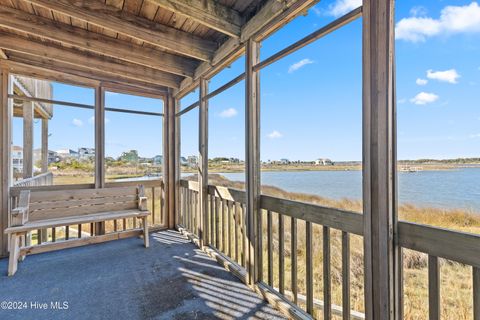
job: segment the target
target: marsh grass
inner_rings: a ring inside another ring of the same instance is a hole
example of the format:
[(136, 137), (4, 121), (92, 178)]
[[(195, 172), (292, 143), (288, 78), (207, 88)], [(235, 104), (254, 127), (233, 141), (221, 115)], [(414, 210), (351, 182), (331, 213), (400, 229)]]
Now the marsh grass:
[[(472, 267), (444, 259), (440, 259), (441, 277), (441, 307), (442, 319), (462, 320), (473, 319), (472, 280)], [(404, 268), (404, 319), (428, 319), (428, 255), (403, 248)], [(399, 220), (425, 224), (460, 231), (480, 234), (480, 216), (475, 212), (462, 209), (448, 209), (421, 207), (409, 204), (401, 204), (398, 208)], [(350, 246), (351, 308), (357, 311), (364, 312), (364, 274), (363, 237), (350, 234)], [(262, 186), (262, 193), (277, 197), (316, 204), (361, 213), (362, 209), (362, 201), (348, 199), (336, 200), (308, 194), (288, 192), (274, 186)], [(341, 231), (331, 229), (331, 263), (332, 303), (342, 306), (342, 286)], [(323, 300), (323, 262), (322, 225), (313, 225), (313, 256), (314, 298)], [(298, 242), (297, 246), (298, 266), (297, 270), (298, 278), (298, 291), (301, 295), (306, 293), (305, 244), (305, 222), (298, 220), (297, 225)], [(290, 218), (285, 216), (285, 242), (283, 254), (285, 258), (285, 290), (291, 291), (291, 247)], [(278, 214), (273, 213), (273, 286), (279, 288), (279, 241)], [(244, 189), (244, 183), (231, 181), (222, 176), (213, 174), (209, 178), (209, 184), (239, 189)], [(266, 213), (263, 213), (263, 279), (267, 282), (268, 276)], [(322, 318), (321, 312), (316, 312), (316, 318)], [(196, 180), (194, 176), (188, 179)]]

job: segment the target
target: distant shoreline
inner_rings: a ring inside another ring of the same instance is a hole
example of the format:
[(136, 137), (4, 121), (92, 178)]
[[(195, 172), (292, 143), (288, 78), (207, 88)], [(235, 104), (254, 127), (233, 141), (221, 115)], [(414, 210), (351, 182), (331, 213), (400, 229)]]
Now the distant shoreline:
[[(261, 171), (264, 172), (284, 172), (319, 171), (362, 171), (362, 165), (332, 165), (328, 166), (314, 165), (300, 165), (290, 164), (288, 165), (272, 165), (262, 166)], [(480, 168), (480, 163), (463, 164), (433, 164), (399, 163), (397, 168), (398, 172), (434, 171), (456, 170), (464, 168)], [(209, 166), (209, 172), (214, 173), (240, 173), (245, 172), (244, 166), (236, 164), (237, 165), (221, 165)], [(196, 173), (198, 169), (182, 167), (182, 172), (189, 173)]]

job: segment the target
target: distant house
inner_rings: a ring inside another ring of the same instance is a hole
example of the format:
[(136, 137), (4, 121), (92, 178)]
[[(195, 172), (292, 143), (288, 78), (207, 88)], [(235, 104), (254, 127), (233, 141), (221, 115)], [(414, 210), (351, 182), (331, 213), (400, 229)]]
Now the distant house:
[(279, 163), (285, 165), (286, 164), (290, 164), (291, 162), (287, 159), (280, 159)]
[(12, 146), (12, 155), (11, 153), (12, 158), (13, 170), (18, 172), (22, 172), (23, 170), (23, 148), (18, 146)]
[(62, 149), (56, 151), (58, 157), (63, 160), (68, 159), (78, 159), (79, 156), (77, 152), (71, 149)]
[(153, 164), (156, 165), (162, 165), (163, 163), (163, 156), (161, 155), (157, 155), (155, 156), (154, 156), (153, 160)]
[(187, 158), (186, 158), (182, 156), (180, 159), (181, 166), (182, 165), (187, 165), (188, 163)]
[(326, 166), (334, 165), (334, 164), (330, 159), (326, 158), (321, 158), (316, 160), (315, 161), (315, 165), (319, 165)]
[(95, 149), (93, 148), (83, 147), (78, 149), (78, 156), (79, 160), (89, 160), (95, 158)]
[[(50, 150), (49, 149), (48, 154), (47, 163), (49, 164), (54, 163), (60, 161), (60, 157), (58, 156), (57, 152)], [(34, 163), (36, 163), (42, 159), (42, 151), (39, 147), (39, 149), (34, 149), (33, 152), (33, 159)]]
[(188, 166), (193, 167), (194, 167), (198, 165), (198, 157), (196, 156), (188, 156), (187, 161)]

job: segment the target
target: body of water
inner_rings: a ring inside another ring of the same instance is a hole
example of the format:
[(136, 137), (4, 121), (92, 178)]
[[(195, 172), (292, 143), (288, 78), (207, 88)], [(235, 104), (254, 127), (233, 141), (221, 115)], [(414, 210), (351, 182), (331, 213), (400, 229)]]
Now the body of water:
[[(462, 168), (454, 170), (407, 172), (398, 172), (398, 182), (399, 204), (406, 203), (422, 206), (446, 208), (454, 208), (469, 209), (480, 212), (480, 168)], [(262, 184), (275, 186), (288, 191), (312, 194), (335, 199), (347, 198), (362, 199), (362, 180), (361, 171), (311, 171), (293, 172), (262, 172)], [(245, 181), (244, 173), (219, 173), (231, 180), (240, 181)]]

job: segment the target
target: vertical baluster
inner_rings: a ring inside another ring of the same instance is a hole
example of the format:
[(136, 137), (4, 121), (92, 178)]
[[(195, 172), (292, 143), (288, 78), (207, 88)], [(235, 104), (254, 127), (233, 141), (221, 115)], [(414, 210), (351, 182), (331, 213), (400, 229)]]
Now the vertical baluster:
[(330, 228), (325, 226), (323, 228), (323, 279), (324, 311), (324, 319), (327, 320), (331, 319), (331, 283), (330, 256), (331, 258), (330, 249)]
[(246, 268), (247, 267), (246, 262), (247, 264), (247, 241), (246, 236), (247, 238), (246, 231), (246, 213), (245, 204), (242, 203), (241, 205), (241, 209), (242, 225), (241, 224), (242, 230), (242, 253), (243, 251), (242, 258), (242, 266)]
[(69, 232), (70, 234), (70, 228), (71, 227), (67, 226), (65, 228), (65, 240), (68, 240), (70, 237)]
[(92, 222), (90, 225), (90, 236), (93, 236), (94, 234), (94, 225)]
[(291, 288), (293, 296), (293, 300), (296, 305), (298, 302), (298, 295), (297, 272), (297, 241), (298, 243), (297, 234), (297, 221), (293, 216), (291, 219)]
[(77, 233), (77, 237), (80, 238), (81, 238), (82, 232), (82, 225), (80, 224), (78, 224), (77, 229), (78, 230)]
[(474, 266), (472, 271), (473, 273), (473, 319), (476, 320), (480, 320), (480, 268)]
[(429, 289), (428, 293), (429, 299), (429, 320), (440, 320), (440, 271), (438, 257), (429, 255), (428, 258), (428, 283)]
[(272, 288), (273, 286), (273, 242), (272, 219), (272, 215), (271, 211), (267, 211), (267, 249), (268, 271), (268, 283)]
[(124, 217), (123, 222), (123, 229), (125, 232), (126, 228), (126, 220)]
[(283, 215), (279, 213), (278, 215), (279, 235), (279, 292), (284, 295), (285, 281), (285, 268), (284, 251), (285, 253), (284, 244), (284, 217)]
[(209, 244), (214, 244), (215, 242), (215, 230), (214, 211), (214, 196), (212, 195), (210, 195), (210, 221), (209, 219), (210, 225), (210, 240)]
[(350, 302), (350, 242), (349, 233), (342, 231), (342, 300), (343, 320), (350, 320), (350, 309), (351, 311)]
[(52, 228), (52, 242), (56, 242), (56, 228)]
[(228, 210), (228, 205), (226, 201), (227, 200), (222, 200), (222, 222), (223, 234), (222, 232), (223, 238), (223, 246), (222, 248), (224, 253), (227, 254), (228, 248), (227, 249), (228, 243), (228, 224), (227, 226), (228, 220), (227, 216)]
[(232, 257), (232, 203), (231, 201), (227, 201), (227, 210), (228, 208), (227, 215), (228, 219), (227, 220), (228, 226), (227, 230), (228, 234), (227, 233), (228, 241), (228, 256), (231, 257)]
[(312, 223), (307, 221), (306, 222), (306, 312), (313, 316), (313, 268), (312, 235)]
[(113, 221), (114, 225), (114, 232), (117, 232), (118, 231), (117, 220), (115, 220)]
[(215, 243), (216, 249), (220, 249), (220, 238), (219, 234), (220, 230), (220, 220), (219, 222), (220, 216), (219, 209), (220, 211), (220, 199), (217, 197), (215, 197)]
[(237, 203), (235, 201), (233, 205), (234, 213), (234, 246), (235, 256), (235, 260), (238, 264), (239, 260), (238, 240), (239, 234), (238, 230), (239, 226), (238, 207)]
[(155, 187), (153, 187), (151, 188), (151, 192), (152, 196), (151, 199), (152, 217), (152, 225), (155, 225), (155, 217), (156, 213), (155, 206), (156, 201), (155, 198)]

